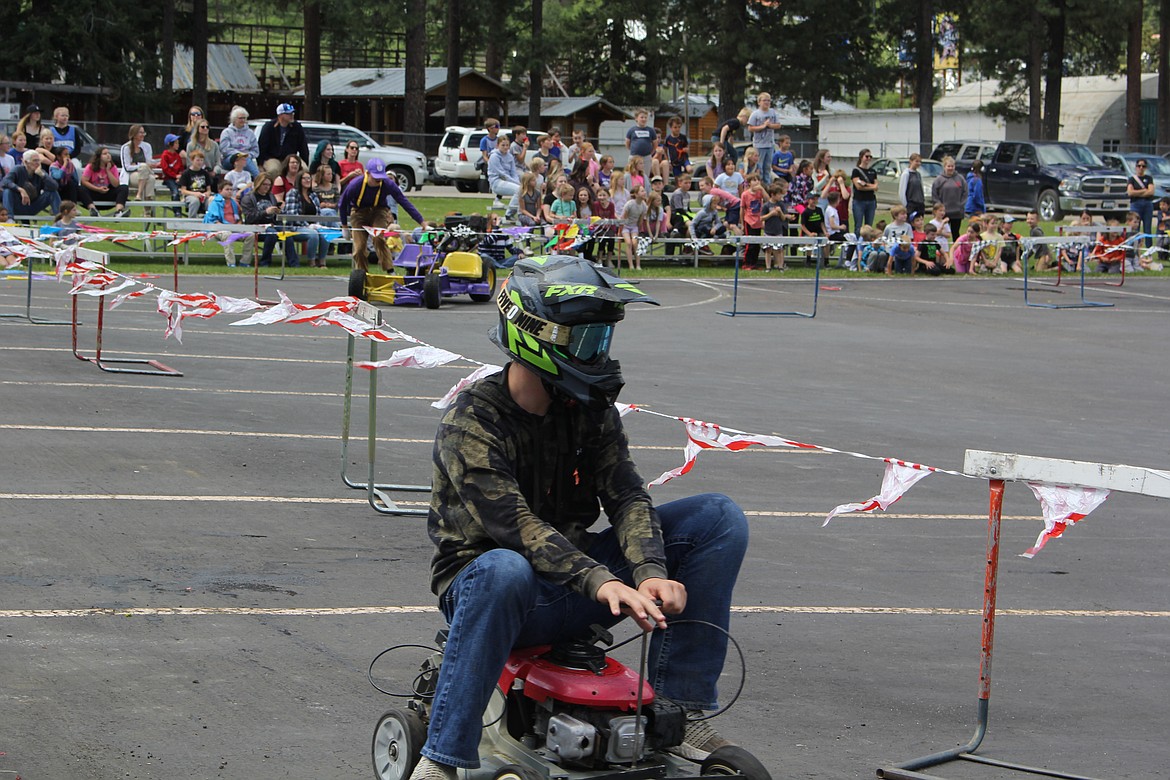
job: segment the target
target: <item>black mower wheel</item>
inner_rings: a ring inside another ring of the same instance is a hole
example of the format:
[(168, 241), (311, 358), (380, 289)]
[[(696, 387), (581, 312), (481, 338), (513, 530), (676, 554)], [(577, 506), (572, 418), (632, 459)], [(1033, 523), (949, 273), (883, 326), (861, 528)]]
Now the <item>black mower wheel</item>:
[(426, 728), (420, 716), (414, 711), (399, 708), (387, 711), (379, 720), (374, 732), (372, 744), (372, 755), (375, 777), (379, 780), (407, 780), (420, 758), (420, 752), (426, 738)]
[(495, 296), (496, 274), (496, 269), (489, 261), (485, 260), (487, 267), (485, 276), (485, 280), (489, 287), (488, 293), (470, 293), (469, 296), (472, 301), (480, 303), (489, 302), (493, 300)]
[(367, 271), (359, 269), (354, 269), (351, 273), (349, 278), (348, 293), (349, 296), (358, 298), (360, 300), (367, 300), (367, 296), (365, 288)]
[(442, 298), (442, 281), (441, 274), (437, 272), (433, 272), (426, 275), (424, 282), (422, 299), (424, 304), (427, 309), (437, 309), (440, 307)]
[(526, 766), (515, 764), (509, 764), (500, 768), (493, 776), (493, 780), (547, 780), (542, 774)]
[(771, 780), (771, 775), (758, 759), (741, 747), (733, 745), (726, 745), (715, 750), (702, 762), (701, 769), (703, 775), (725, 775), (730, 776), (741, 775), (748, 780)]

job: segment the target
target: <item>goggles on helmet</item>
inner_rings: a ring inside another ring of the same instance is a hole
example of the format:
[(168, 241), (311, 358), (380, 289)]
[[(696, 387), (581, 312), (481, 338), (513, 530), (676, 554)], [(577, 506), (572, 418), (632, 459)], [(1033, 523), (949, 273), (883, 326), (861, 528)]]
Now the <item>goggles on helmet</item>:
[(552, 322), (526, 312), (510, 299), (505, 286), (497, 297), (497, 304), (504, 317), (520, 330), (530, 334), (540, 340), (558, 347), (571, 358), (584, 363), (593, 363), (607, 357), (612, 341), (615, 323), (588, 323), (569, 326)]

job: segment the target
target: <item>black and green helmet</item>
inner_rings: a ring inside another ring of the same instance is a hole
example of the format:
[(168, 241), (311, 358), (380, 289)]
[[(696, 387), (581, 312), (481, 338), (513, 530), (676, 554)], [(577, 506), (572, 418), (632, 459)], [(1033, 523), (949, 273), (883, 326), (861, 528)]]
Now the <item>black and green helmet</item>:
[(658, 303), (632, 284), (583, 258), (566, 255), (548, 255), (518, 261), (496, 299), (500, 314), (500, 324), (489, 334), (492, 341), (514, 360), (536, 373), (553, 389), (593, 408), (604, 408), (613, 404), (624, 384), (618, 362), (609, 358), (614, 327), (624, 316), (625, 304), (634, 302)]

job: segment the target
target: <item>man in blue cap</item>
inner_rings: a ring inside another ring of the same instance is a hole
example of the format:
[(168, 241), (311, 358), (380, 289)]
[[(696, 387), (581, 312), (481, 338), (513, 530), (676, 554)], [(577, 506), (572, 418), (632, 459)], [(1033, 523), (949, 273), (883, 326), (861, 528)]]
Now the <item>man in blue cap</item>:
[(294, 119), (295, 109), (290, 103), (281, 103), (276, 110), (277, 117), (268, 121), (261, 129), (258, 136), (259, 153), (258, 158), (260, 166), (278, 176), (280, 167), (287, 157), (294, 154), (300, 157), (303, 164), (307, 165), (309, 158), (308, 144), (303, 126)]
[[(368, 269), (367, 256), (368, 234), (365, 227), (386, 228), (397, 221), (390, 201), (400, 204), (414, 220), (425, 229), (430, 225), (402, 191), (392, 177), (387, 174), (384, 160), (373, 157), (366, 165), (366, 171), (362, 177), (353, 179), (345, 188), (339, 202), (339, 215), (346, 238), (352, 238), (354, 263), (356, 268), (364, 271)], [(392, 269), (392, 257), (384, 235), (374, 235), (373, 243), (380, 265), (386, 272)]]

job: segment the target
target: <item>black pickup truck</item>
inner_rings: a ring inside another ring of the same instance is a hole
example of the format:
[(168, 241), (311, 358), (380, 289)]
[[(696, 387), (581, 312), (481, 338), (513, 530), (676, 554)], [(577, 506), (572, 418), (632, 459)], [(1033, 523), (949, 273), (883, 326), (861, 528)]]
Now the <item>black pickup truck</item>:
[(1060, 220), (1066, 213), (1119, 214), (1128, 210), (1127, 177), (1108, 168), (1085, 144), (1049, 141), (1006, 141), (1000, 143), (984, 171), (984, 194), (988, 210), (1017, 210), (1036, 209), (1042, 221)]

